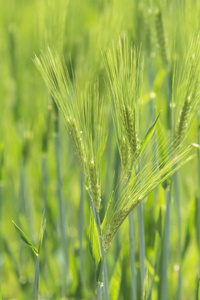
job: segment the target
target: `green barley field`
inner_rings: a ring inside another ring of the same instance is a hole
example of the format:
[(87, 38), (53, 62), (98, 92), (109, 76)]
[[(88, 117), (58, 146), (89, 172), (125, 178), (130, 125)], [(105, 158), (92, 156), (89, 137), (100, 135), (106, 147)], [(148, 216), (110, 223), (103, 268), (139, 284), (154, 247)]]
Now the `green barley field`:
[(32, 0), (1, 0), (0, 17), (0, 300), (12, 299), (27, 300), (31, 299), (140, 300), (200, 300), (200, 21), (200, 0), (142, 0)]

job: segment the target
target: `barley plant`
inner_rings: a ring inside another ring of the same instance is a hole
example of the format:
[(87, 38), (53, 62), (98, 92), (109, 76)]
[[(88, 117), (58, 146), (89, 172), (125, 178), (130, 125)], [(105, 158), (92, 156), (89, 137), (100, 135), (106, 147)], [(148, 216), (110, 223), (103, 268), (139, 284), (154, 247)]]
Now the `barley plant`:
[(12, 0), (1, 4), (0, 17), (1, 107), (0, 116), (0, 299), (61, 299), (136, 300), (199, 299), (200, 291), (200, 75), (200, 30), (199, 23), (200, 1), (98, 0), (94, 1), (86, 0), (35, 0), (31, 2)]

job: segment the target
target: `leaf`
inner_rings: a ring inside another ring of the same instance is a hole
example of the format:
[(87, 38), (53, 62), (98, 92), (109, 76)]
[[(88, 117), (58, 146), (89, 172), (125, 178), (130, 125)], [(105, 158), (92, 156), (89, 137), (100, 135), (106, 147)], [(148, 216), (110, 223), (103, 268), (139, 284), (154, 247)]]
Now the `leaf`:
[(89, 235), (89, 247), (91, 255), (95, 264), (96, 270), (96, 280), (99, 281), (100, 281), (100, 277), (102, 264), (102, 261), (100, 247), (100, 243), (97, 230), (96, 224), (92, 211), (91, 207), (90, 210), (90, 216)]
[(46, 220), (45, 213), (43, 213), (43, 214), (40, 230), (40, 236), (38, 250), (38, 254), (40, 254), (40, 250), (42, 245), (44, 234), (46, 226)]
[(0, 300), (2, 300), (2, 299), (1, 286), (0, 287)]
[(37, 257), (39, 254), (37, 248), (35, 247), (26, 235), (14, 221), (12, 219), (12, 221), (14, 225), (16, 230), (23, 241), (29, 246), (30, 246), (32, 250), (35, 254)]
[(117, 300), (119, 295), (121, 280), (122, 273), (121, 262), (121, 258), (119, 257), (116, 263), (111, 279), (109, 288), (110, 296), (110, 300)]
[(160, 111), (158, 115), (152, 124), (149, 128), (143, 139), (142, 143), (141, 144), (140, 150), (140, 154), (142, 153), (147, 143), (150, 139), (152, 136), (155, 129), (155, 127), (160, 115)]

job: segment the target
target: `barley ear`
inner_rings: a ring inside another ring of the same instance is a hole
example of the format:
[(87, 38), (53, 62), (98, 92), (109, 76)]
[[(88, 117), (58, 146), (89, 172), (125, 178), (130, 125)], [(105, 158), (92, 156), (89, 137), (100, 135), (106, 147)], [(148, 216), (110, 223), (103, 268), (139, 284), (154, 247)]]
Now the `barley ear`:
[(129, 107), (124, 105), (123, 108), (123, 121), (124, 127), (127, 137), (130, 146), (131, 158), (133, 164), (137, 159), (139, 155), (139, 141), (137, 135), (135, 124), (135, 114), (133, 110)]
[(163, 23), (162, 19), (162, 15), (160, 11), (161, 10), (156, 10), (155, 15), (155, 22), (157, 37), (158, 42), (160, 51), (160, 54), (163, 66), (166, 70), (168, 67), (169, 63), (167, 55), (166, 41), (164, 33)]
[(85, 170), (85, 163), (86, 161), (84, 147), (81, 135), (82, 132), (78, 130), (77, 125), (75, 119), (71, 117), (67, 117), (66, 120), (66, 126), (72, 141), (75, 153), (76, 156), (78, 160), (83, 171)]
[(120, 147), (120, 154), (122, 166), (123, 171), (126, 171), (128, 167), (130, 153), (130, 149), (126, 138), (124, 137), (123, 137)]
[(174, 151), (178, 150), (183, 139), (188, 123), (189, 116), (191, 109), (191, 96), (187, 97), (180, 112), (179, 120), (178, 120), (175, 132), (173, 139), (173, 145)]
[(89, 188), (91, 195), (92, 200), (97, 211), (98, 212), (99, 212), (101, 205), (101, 199), (100, 186), (98, 182), (96, 166), (94, 159), (92, 158), (89, 163)]

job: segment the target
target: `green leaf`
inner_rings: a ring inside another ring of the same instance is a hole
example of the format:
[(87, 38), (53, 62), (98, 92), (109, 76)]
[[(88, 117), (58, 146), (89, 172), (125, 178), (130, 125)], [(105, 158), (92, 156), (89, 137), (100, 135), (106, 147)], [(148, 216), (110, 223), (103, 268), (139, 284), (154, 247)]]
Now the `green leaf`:
[(143, 139), (142, 143), (141, 144), (140, 150), (140, 154), (142, 153), (146, 145), (152, 136), (155, 129), (155, 127), (160, 115), (160, 111), (158, 115), (152, 124), (149, 128)]
[(14, 221), (12, 219), (12, 221), (14, 225), (16, 230), (21, 238), (27, 245), (31, 247), (32, 251), (36, 254), (37, 257), (39, 254), (37, 248), (35, 247), (26, 235)]
[(40, 230), (40, 236), (38, 250), (38, 254), (40, 254), (40, 252), (43, 240), (44, 232), (45, 232), (46, 222), (45, 213), (43, 213), (43, 214)]
[(109, 289), (110, 295), (110, 300), (117, 300), (119, 295), (121, 280), (122, 273), (121, 262), (121, 258), (119, 257), (116, 263), (112, 276), (110, 283)]
[(2, 299), (1, 286), (0, 287), (0, 300), (2, 300)]
[(89, 247), (91, 255), (95, 264), (96, 270), (96, 277), (97, 281), (100, 281), (100, 277), (102, 264), (102, 261), (100, 247), (100, 243), (98, 235), (98, 233), (95, 220), (92, 211), (91, 207), (90, 209), (90, 216), (89, 235)]

